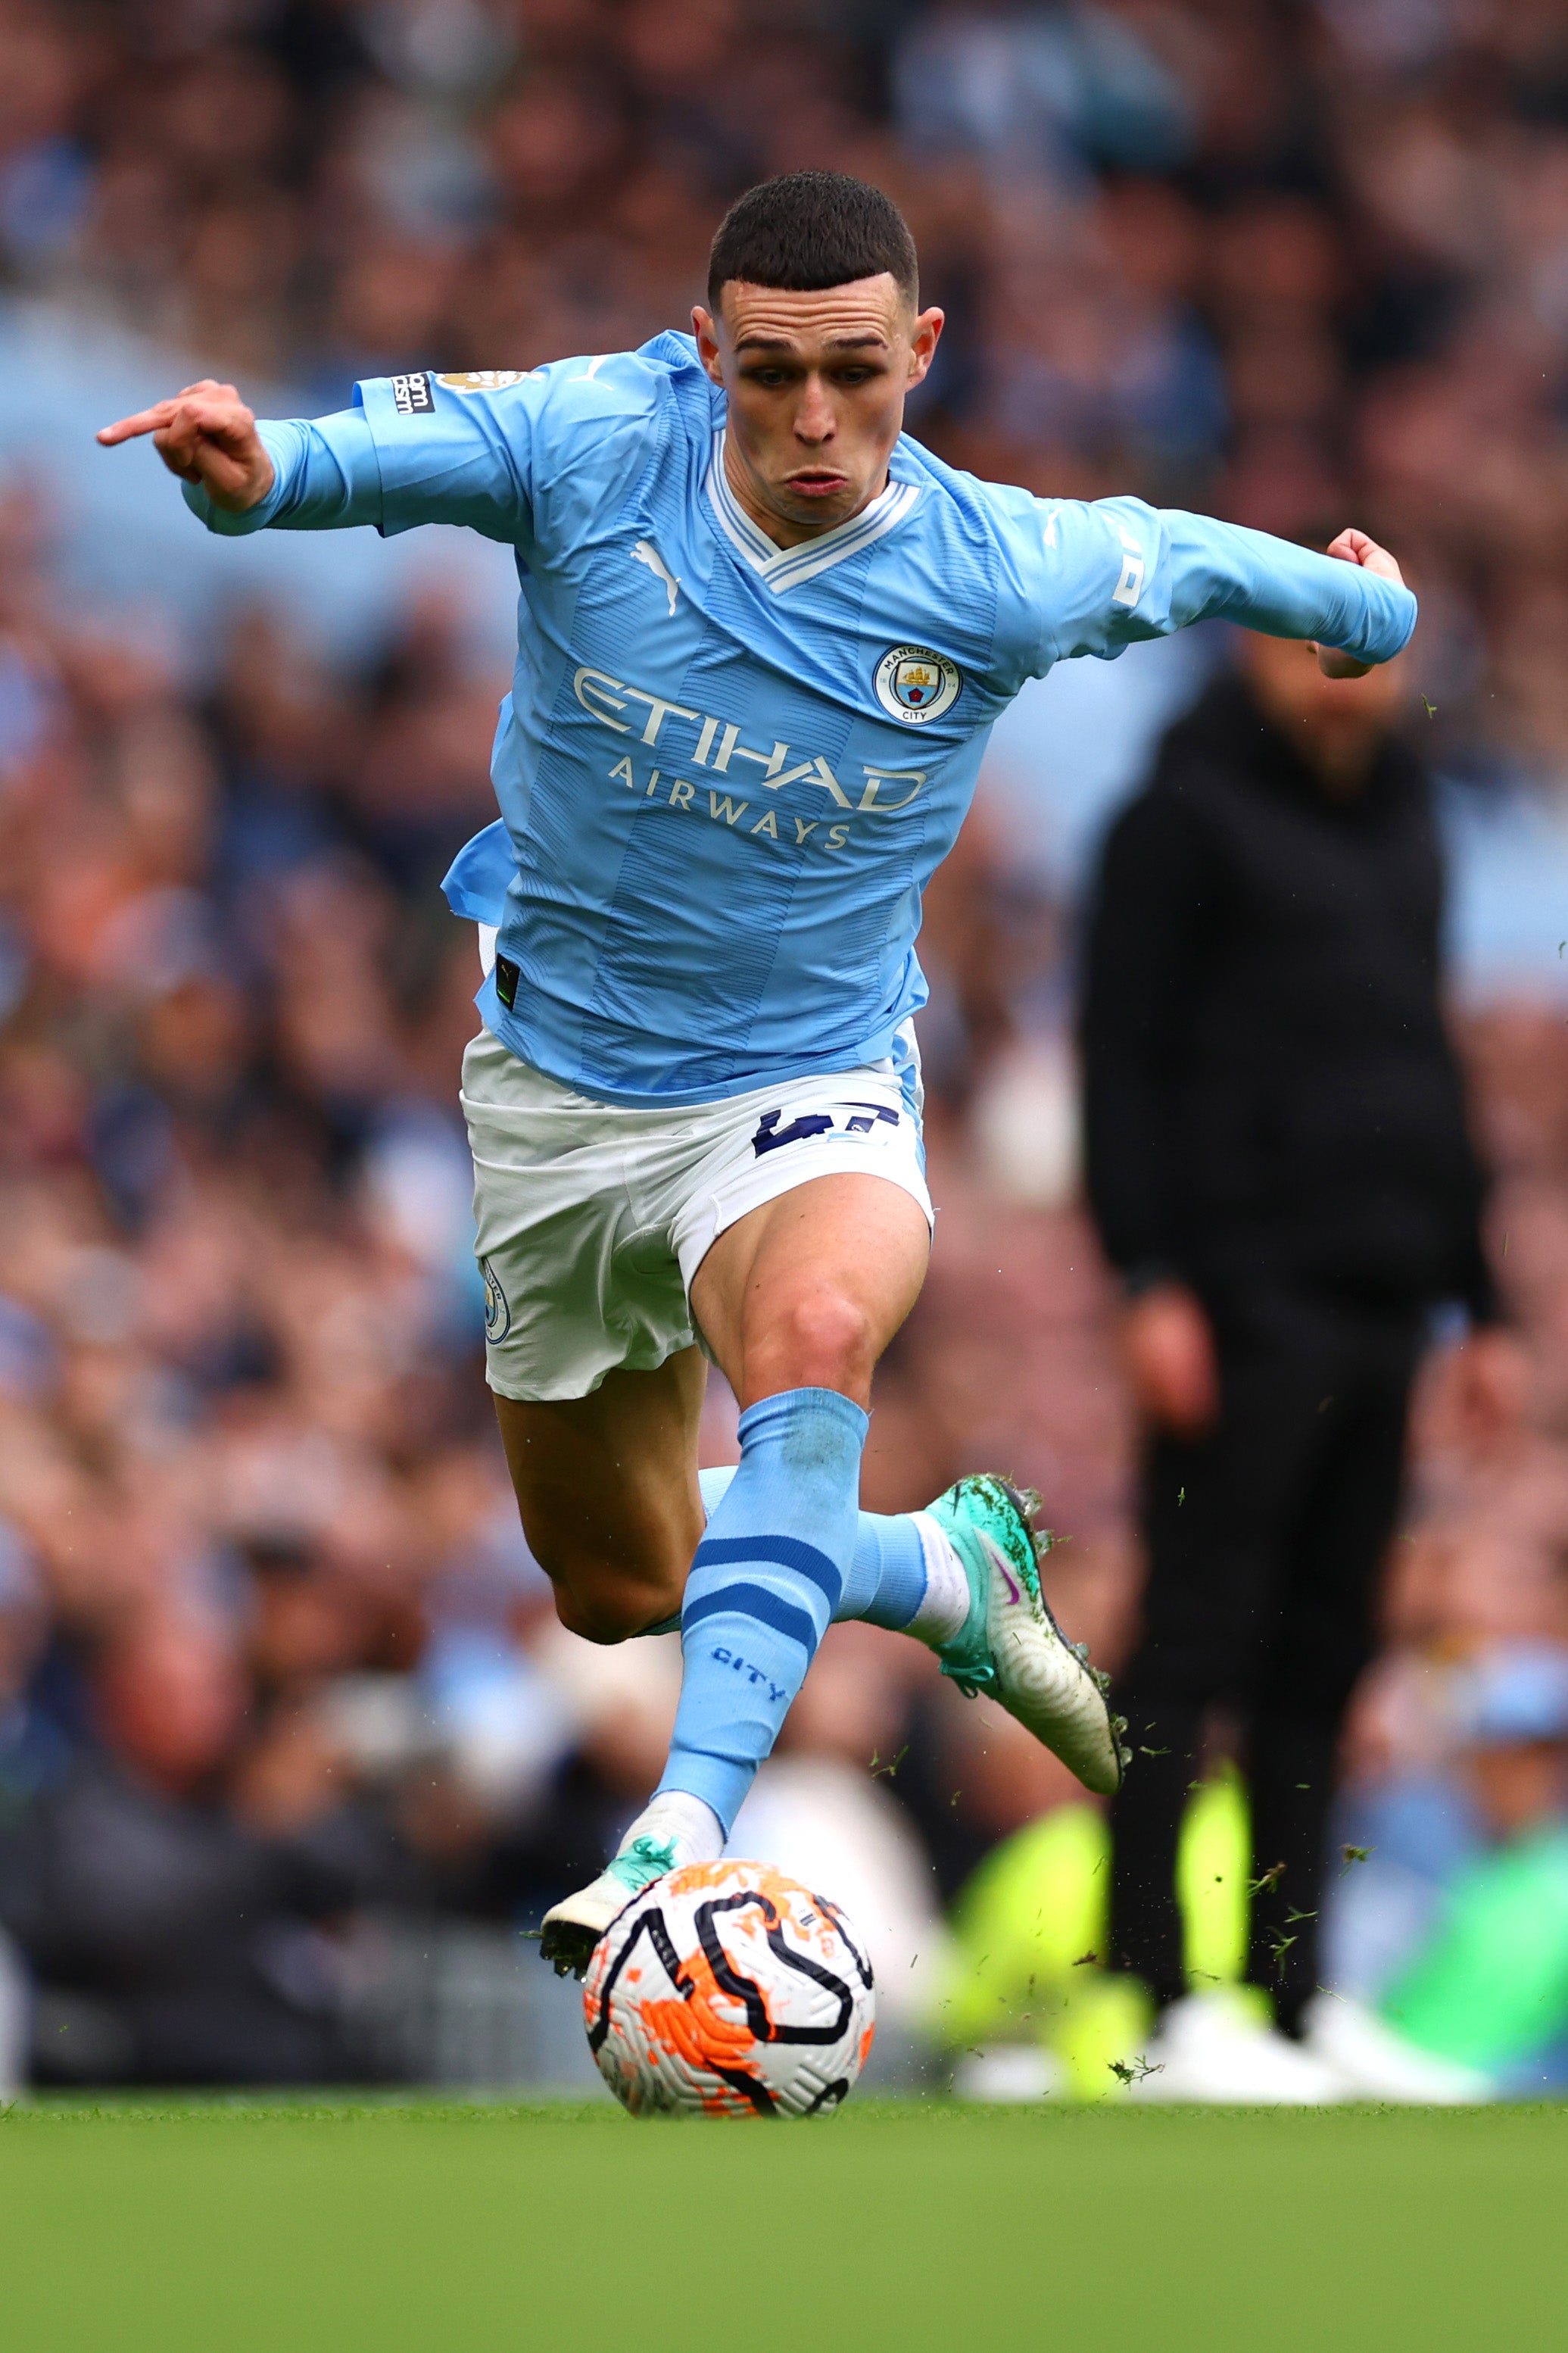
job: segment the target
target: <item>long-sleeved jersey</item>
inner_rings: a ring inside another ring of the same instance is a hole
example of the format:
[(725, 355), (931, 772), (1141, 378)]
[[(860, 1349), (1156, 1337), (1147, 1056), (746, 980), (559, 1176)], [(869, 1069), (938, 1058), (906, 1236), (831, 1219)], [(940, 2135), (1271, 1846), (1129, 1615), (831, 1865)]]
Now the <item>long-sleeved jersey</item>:
[(358, 385), (353, 408), (319, 421), (263, 424), (277, 478), (263, 503), (237, 517), (187, 487), (188, 501), (216, 532), (463, 523), (516, 548), (521, 589), (518, 661), (495, 741), (491, 769), (507, 840), (480, 836), (447, 878), (454, 905), (500, 927), (499, 954), (479, 999), (487, 1023), (521, 1059), (589, 1096), (637, 1105), (692, 1103), (885, 1056), (926, 993), (915, 950), (922, 892), (967, 812), (991, 723), (1026, 680), (1074, 655), (1116, 656), (1127, 643), (1214, 616), (1382, 660), (1400, 649), (1415, 626), (1415, 598), (1384, 578), (1259, 533), (1127, 498), (1053, 501), (952, 470), (906, 436), (896, 446), (885, 491), (855, 518), (801, 545), (781, 550), (746, 516), (725, 478), (723, 400), (687, 337), (666, 333), (638, 351), (516, 373), (408, 374)]

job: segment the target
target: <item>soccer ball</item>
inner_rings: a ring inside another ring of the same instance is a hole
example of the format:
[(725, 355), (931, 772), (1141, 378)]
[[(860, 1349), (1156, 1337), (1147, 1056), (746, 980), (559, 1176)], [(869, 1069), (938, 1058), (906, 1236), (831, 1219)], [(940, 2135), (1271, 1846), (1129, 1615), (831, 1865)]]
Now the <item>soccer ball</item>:
[(844, 2100), (863, 2067), (874, 2033), (873, 1975), (860, 1938), (837, 1907), (768, 1865), (750, 1861), (724, 1861), (680, 1868), (656, 1882), (620, 1913), (595, 1950), (583, 1994), (589, 2043), (606, 2082), (632, 2114), (804, 2116), (829, 2113)]

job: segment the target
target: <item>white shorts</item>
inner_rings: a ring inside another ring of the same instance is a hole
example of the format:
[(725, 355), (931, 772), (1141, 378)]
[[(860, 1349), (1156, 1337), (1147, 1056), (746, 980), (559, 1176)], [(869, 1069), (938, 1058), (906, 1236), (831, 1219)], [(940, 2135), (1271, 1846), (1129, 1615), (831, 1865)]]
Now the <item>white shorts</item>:
[(475, 1167), (476, 1251), (485, 1282), (488, 1382), (499, 1394), (519, 1400), (567, 1400), (593, 1392), (613, 1368), (652, 1370), (697, 1338), (689, 1304), (689, 1285), (714, 1239), (749, 1211), (820, 1176), (849, 1172), (882, 1176), (910, 1194), (931, 1219), (920, 1124), (918, 1063), (911, 1059), (900, 1075), (891, 1060), (839, 1074), (790, 1081), (705, 1105), (648, 1110), (606, 1104), (576, 1093), (515, 1058), (490, 1032), (481, 1031), (464, 1053), (462, 1098)]

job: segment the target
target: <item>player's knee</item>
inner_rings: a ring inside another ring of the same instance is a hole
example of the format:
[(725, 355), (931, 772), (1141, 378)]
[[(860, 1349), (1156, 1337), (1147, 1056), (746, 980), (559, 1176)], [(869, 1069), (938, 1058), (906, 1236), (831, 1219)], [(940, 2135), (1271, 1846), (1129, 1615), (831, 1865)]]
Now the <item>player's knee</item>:
[(876, 1350), (871, 1316), (858, 1302), (838, 1291), (814, 1291), (790, 1304), (779, 1317), (769, 1337), (770, 1352), (777, 1352), (791, 1386), (840, 1388), (858, 1386), (869, 1372)]
[(639, 1633), (649, 1620), (649, 1611), (646, 1596), (626, 1594), (610, 1588), (581, 1589), (559, 1585), (554, 1597), (559, 1621), (570, 1631), (597, 1645), (616, 1645)]

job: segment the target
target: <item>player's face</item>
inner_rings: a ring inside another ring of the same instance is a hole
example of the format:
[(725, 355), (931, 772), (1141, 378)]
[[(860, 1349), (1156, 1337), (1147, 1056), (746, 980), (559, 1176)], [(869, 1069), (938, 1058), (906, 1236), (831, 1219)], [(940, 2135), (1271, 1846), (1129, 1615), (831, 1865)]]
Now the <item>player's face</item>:
[(732, 280), (723, 288), (717, 319), (700, 307), (693, 316), (703, 364), (728, 395), (731, 485), (753, 519), (781, 545), (790, 545), (850, 519), (884, 489), (908, 395), (930, 369), (944, 318), (936, 309), (917, 315), (890, 273), (818, 291), (784, 291)]

